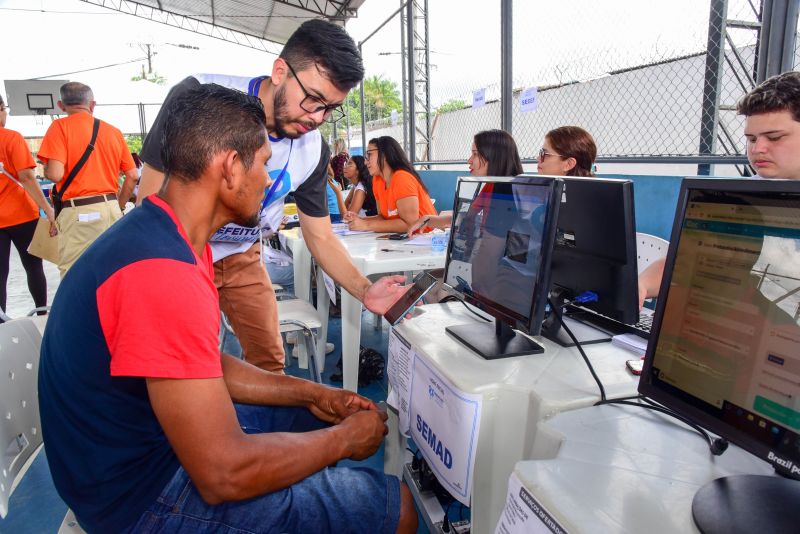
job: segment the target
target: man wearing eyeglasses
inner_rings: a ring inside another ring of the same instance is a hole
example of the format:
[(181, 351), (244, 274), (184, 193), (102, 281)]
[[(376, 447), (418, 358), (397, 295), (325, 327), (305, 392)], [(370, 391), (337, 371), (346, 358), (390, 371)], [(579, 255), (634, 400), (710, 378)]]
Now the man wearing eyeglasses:
[[(292, 191), (296, 200), (304, 239), (311, 252), (323, 269), (348, 292), (357, 297), (373, 312), (382, 314), (403, 292), (403, 276), (385, 277), (373, 284), (356, 269), (346, 251), (333, 234), (328, 213), (326, 187), (330, 151), (317, 129), (325, 120), (336, 120), (344, 117), (341, 106), (350, 90), (360, 82), (364, 73), (362, 60), (353, 40), (342, 28), (323, 20), (310, 20), (301, 25), (289, 39), (273, 65), (271, 75), (252, 78), (214, 75), (199, 75), (187, 78), (173, 88), (144, 143), (141, 155), (145, 165), (140, 184), (140, 199), (159, 190), (163, 182), (161, 147), (167, 104), (178, 95), (205, 83), (214, 83), (243, 91), (260, 99), (264, 107), (272, 154), (267, 166), (273, 185), (266, 191), (258, 226), (248, 227), (230, 224), (217, 231), (211, 241), (220, 306), (230, 321), (240, 341), (247, 361), (264, 369), (282, 373), (285, 358), (278, 326), (277, 308), (274, 290), (260, 258), (260, 237), (268, 237), (277, 231), (283, 217), (284, 198)], [(208, 134), (213, 135), (217, 129), (228, 125), (208, 124)]]

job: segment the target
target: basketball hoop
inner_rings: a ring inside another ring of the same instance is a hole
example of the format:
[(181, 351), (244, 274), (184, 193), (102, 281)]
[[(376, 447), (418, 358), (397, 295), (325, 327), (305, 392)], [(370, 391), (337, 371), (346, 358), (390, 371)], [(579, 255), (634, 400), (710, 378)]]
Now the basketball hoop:
[(34, 119), (36, 125), (41, 125), (45, 124), (45, 118), (48, 108), (33, 108), (30, 110), (34, 112)]

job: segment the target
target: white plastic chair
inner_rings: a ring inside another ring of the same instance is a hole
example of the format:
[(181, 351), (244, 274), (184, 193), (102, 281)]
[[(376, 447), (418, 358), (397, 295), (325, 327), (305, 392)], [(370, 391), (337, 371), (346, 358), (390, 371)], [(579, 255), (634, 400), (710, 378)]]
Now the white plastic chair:
[[(308, 367), (312, 379), (321, 384), (321, 373), (324, 367), (325, 341), (318, 341), (316, 333), (322, 326), (317, 310), (308, 302), (300, 299), (282, 297), (277, 300), (280, 333), (285, 334), (291, 332), (297, 332), (298, 336), (302, 336), (302, 345), (298, 341), (298, 345), (304, 350), (299, 350), (299, 363), (302, 368)], [(226, 332), (234, 336), (235, 333), (226, 316), (221, 313), (223, 329), (220, 338), (220, 349), (223, 345)], [(306, 357), (311, 354), (311, 358)]]
[[(324, 368), (325, 340), (318, 341), (316, 333), (322, 326), (317, 310), (308, 302), (301, 299), (294, 298), (278, 300), (278, 308), (279, 326), (281, 334), (296, 332), (299, 337), (302, 333), (304, 351), (299, 349), (301, 367), (305, 365), (302, 357), (306, 354), (311, 356), (306, 360), (312, 379), (321, 384), (321, 373)], [(300, 345), (300, 341), (298, 336), (298, 348)]]
[(8, 512), (8, 500), (42, 446), (42, 437), (40, 427), (38, 396), (38, 368), (41, 333), (32, 319), (22, 318), (0, 324), (0, 397), (0, 446), (3, 450), (0, 454), (0, 517), (5, 518)]
[(659, 237), (649, 234), (636, 232), (637, 248), (637, 265), (639, 274), (650, 264), (657, 260), (666, 256), (669, 244), (669, 242)]
[[(5, 453), (0, 455), (0, 518), (7, 516), (9, 499), (42, 447), (38, 397), (38, 367), (41, 342), (46, 317), (32, 317), (18, 319), (0, 324), (0, 445)], [(84, 532), (78, 524), (72, 511), (68, 510), (59, 530), (59, 534), (80, 534)]]

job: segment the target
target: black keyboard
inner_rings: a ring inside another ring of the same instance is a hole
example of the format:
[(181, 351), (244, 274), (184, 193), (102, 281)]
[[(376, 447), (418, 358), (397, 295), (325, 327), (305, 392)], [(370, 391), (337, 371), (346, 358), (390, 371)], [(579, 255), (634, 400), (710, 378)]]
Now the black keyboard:
[(568, 316), (579, 321), (601, 330), (607, 333), (611, 336), (626, 333), (634, 334), (649, 340), (654, 315), (652, 311), (640, 312), (639, 319), (635, 324), (628, 324), (622, 323), (610, 318), (584, 309), (568, 306)]
[(636, 324), (631, 326), (635, 329), (640, 330), (648, 335), (651, 331), (653, 320), (654, 315), (651, 313), (640, 313), (639, 320)]

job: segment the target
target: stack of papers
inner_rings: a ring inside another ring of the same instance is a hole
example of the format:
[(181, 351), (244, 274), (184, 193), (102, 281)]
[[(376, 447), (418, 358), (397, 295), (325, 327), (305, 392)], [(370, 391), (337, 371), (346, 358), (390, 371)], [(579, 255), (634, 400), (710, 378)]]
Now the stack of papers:
[(339, 235), (347, 236), (348, 235), (361, 234), (372, 233), (369, 231), (358, 231), (350, 230), (347, 223), (333, 223), (332, 226), (334, 234)]
[(634, 334), (620, 334), (612, 337), (612, 343), (615, 345), (641, 356), (645, 354), (647, 348), (648, 340)]

